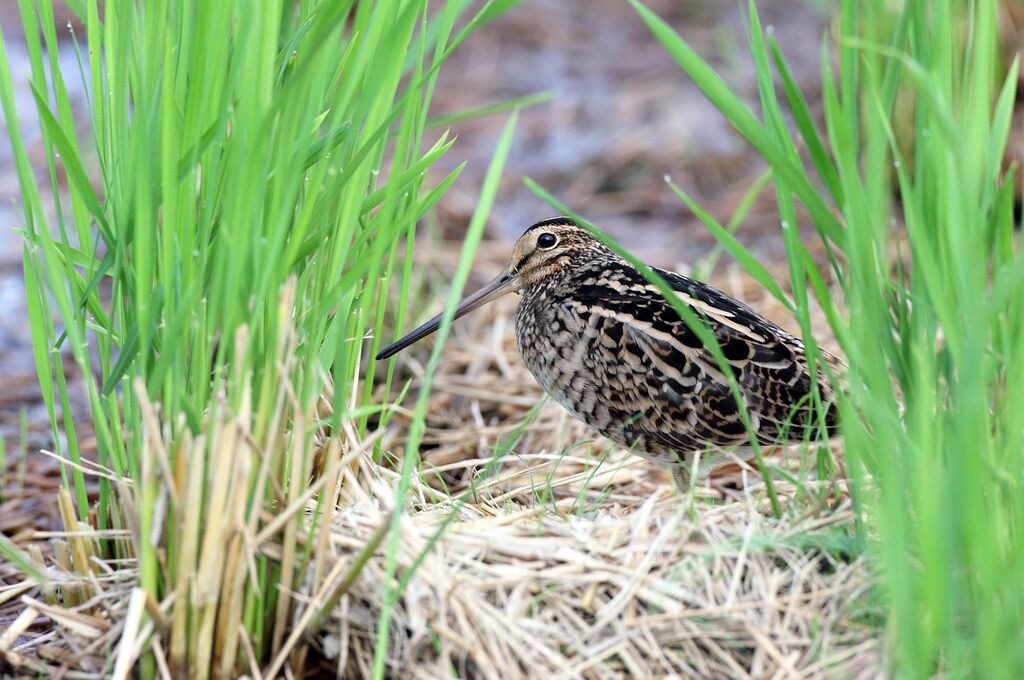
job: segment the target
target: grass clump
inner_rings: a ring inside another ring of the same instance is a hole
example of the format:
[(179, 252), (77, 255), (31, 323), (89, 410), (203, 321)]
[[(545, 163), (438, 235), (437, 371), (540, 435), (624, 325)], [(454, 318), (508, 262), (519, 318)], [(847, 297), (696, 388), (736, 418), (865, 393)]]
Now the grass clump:
[[(374, 354), (384, 329), (384, 293), (409, 271), (395, 268), (418, 222), (459, 174), (461, 166), (433, 186), (423, 174), (452, 146), (447, 134), (427, 135), (428, 109), (440, 64), (466, 36), (514, 3), (496, 0), (469, 14), (465, 1), (432, 6), (408, 0), (318, 2), (170, 1), (103, 3), (91, 0), (69, 3), (85, 27), (84, 42), (74, 42), (88, 95), (89, 132), (81, 133), (57, 59), (58, 42), (52, 1), (20, 2), (47, 169), (37, 178), (17, 122), (10, 68), (0, 55), (0, 97), (22, 189), (25, 279), (36, 362), (44, 397), (76, 515), (104, 531), (129, 530), (130, 540), (107, 545), (103, 557), (135, 559), (139, 578), (127, 621), (136, 626), (138, 648), (125, 642), (115, 672), (126, 672), (150, 633), (162, 632), (142, 671), (150, 675), (159, 667), (199, 678), (280, 663), (298, 646), (290, 634), (292, 594), (315, 557), (304, 514), (311, 507), (314, 520), (338, 498), (345, 459), (363, 451), (376, 367), (363, 356)], [(89, 505), (78, 437), (85, 428), (95, 432), (98, 462), (113, 474), (102, 479), (97, 506)], [(91, 422), (71, 422), (65, 370), (70, 361), (84, 372)], [(317, 450), (324, 456), (320, 485), (309, 488)], [(404, 289), (394, 325), (401, 326), (409, 304)], [(334, 408), (317, 405), (323, 393)]]
[[(1014, 222), (1014, 174), (1003, 167), (1019, 64), (997, 64), (997, 2), (906, 3), (894, 10), (884, 3), (840, 2), (835, 58), (827, 43), (822, 53), (824, 132), (818, 127), (778, 45), (759, 23), (755, 5), (750, 3), (750, 44), (758, 78), (762, 116), (755, 115), (668, 25), (637, 1), (634, 5), (655, 36), (768, 163), (773, 174), (797, 320), (809, 340), (808, 304), (812, 294), (825, 312), (848, 360), (847, 387), (840, 401), (846, 450), (858, 512), (860, 546), (876, 558), (880, 598), (886, 605), (894, 666), (909, 677), (951, 676), (1019, 677), (1024, 671), (1019, 635), (1024, 625), (1024, 593), (1020, 557), (1024, 544), (1024, 505), (1019, 472), (1024, 461), (1024, 393), (1011, 387), (1024, 368), (1024, 319), (1019, 294), (1024, 268)], [(828, 262), (822, 272), (795, 231), (797, 203), (808, 212)], [(722, 229), (711, 230), (755, 279), (765, 274), (746, 251)], [(911, 132), (898, 137), (894, 122), (911, 102)]]

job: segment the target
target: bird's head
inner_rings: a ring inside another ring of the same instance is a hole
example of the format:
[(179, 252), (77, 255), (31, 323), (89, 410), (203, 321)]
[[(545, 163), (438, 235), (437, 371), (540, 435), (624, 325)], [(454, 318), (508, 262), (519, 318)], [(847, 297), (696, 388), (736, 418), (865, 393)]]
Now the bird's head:
[[(516, 242), (508, 268), (477, 292), (463, 299), (456, 308), (454, 319), (459, 318), (506, 294), (539, 284), (556, 276), (593, 257), (596, 251), (607, 252), (601, 243), (568, 217), (557, 217), (539, 222), (528, 228)], [(436, 331), (440, 324), (440, 314), (378, 353), (377, 360), (387, 358)]]
[(541, 283), (575, 267), (584, 262), (593, 260), (597, 251), (606, 251), (605, 247), (588, 232), (567, 217), (558, 217), (539, 222), (527, 229), (518, 240), (514, 248), (508, 272), (510, 279), (514, 279), (514, 289), (518, 290)]

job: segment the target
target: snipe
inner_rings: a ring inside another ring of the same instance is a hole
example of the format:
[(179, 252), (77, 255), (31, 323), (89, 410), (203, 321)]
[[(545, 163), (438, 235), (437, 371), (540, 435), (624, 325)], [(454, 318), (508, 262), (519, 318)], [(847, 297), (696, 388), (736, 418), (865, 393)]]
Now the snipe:
[[(722, 447), (738, 447), (738, 453), (749, 455), (750, 439), (741, 417), (741, 411), (716, 360), (658, 290), (640, 272), (567, 217), (558, 217), (533, 224), (516, 242), (509, 268), (479, 291), (460, 302), (454, 317), (458, 318), (507, 293), (521, 294), (515, 321), (517, 344), (525, 363), (544, 390), (585, 423), (629, 450), (670, 469), (679, 488), (687, 489), (695, 455), (702, 453), (698, 476), (703, 476), (723, 461)], [(832, 402), (832, 388), (820, 368), (812, 379), (802, 342), (739, 301), (710, 286), (669, 271), (654, 269), (690, 309), (712, 330), (738, 382), (759, 444), (771, 444), (813, 437), (821, 431), (811, 403), (812, 380), (817, 383), (823, 403)], [(381, 351), (376, 357), (383, 360), (438, 329), (439, 315)], [(824, 425), (830, 435), (836, 427), (836, 411), (829, 405)], [(836, 358), (824, 353), (825, 360), (836, 365)]]

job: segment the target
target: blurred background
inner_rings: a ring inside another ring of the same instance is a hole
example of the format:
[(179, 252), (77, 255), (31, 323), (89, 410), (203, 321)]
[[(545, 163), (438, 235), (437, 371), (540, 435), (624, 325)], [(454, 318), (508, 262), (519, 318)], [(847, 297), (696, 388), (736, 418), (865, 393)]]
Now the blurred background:
[[(552, 100), (524, 109), (500, 196), (493, 213), (492, 235), (513, 239), (527, 226), (552, 212), (521, 184), (521, 176), (532, 177), (574, 209), (635, 249), (687, 262), (705, 254), (714, 243), (663, 182), (667, 174), (719, 216), (727, 217), (764, 165), (679, 68), (624, 0), (595, 0), (569, 3), (556, 0), (528, 0), (471, 38), (441, 73), (435, 113), (442, 114), (536, 92), (551, 91)], [(748, 55), (740, 2), (728, 0), (661, 0), (648, 5), (669, 22), (752, 104), (757, 100), (754, 72)], [(757, 3), (763, 20), (786, 48), (803, 86), (818, 81), (820, 38), (829, 14), (827, 3), (784, 0)], [(500, 115), (454, 125), (459, 140), (449, 164), (466, 157), (471, 164), (443, 205), (442, 222), (455, 228), (469, 220), (482, 172), (504, 118)], [(763, 247), (778, 245), (770, 227)], [(771, 209), (754, 213), (774, 223)]]

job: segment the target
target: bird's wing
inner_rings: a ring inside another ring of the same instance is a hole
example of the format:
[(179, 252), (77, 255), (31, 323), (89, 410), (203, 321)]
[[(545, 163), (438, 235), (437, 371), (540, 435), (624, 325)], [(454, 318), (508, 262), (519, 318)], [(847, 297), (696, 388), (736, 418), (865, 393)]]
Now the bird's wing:
[[(813, 384), (817, 384), (820, 397), (826, 402), (832, 401), (832, 387), (822, 367), (818, 366), (815, 376), (811, 376), (804, 343), (746, 305), (713, 287), (669, 271), (656, 269), (682, 300), (711, 328), (743, 391), (750, 409), (758, 415), (765, 434), (775, 438), (785, 430), (789, 439), (803, 439), (806, 428), (818, 426), (810, 399)], [(838, 415), (833, 404), (829, 404), (826, 413), (826, 426), (831, 433), (837, 425)], [(820, 355), (836, 369), (841, 365), (837, 358), (825, 351)]]
[[(627, 337), (645, 353), (664, 380), (663, 392), (668, 405), (675, 400), (692, 422), (693, 438), (724, 445), (741, 443), (746, 437), (738, 406), (716, 359), (658, 290), (637, 272), (623, 273), (579, 287), (575, 293), (592, 311), (625, 324)], [(776, 441), (784, 431), (789, 438), (802, 439), (806, 427), (815, 425), (809, 403), (811, 384), (803, 343), (744, 304), (707, 285), (672, 272), (656, 269), (679, 297), (713, 333), (738, 382), (758, 438), (765, 442)], [(830, 400), (831, 390), (820, 370), (818, 379), (823, 399)], [(830, 409), (827, 423), (831, 430), (835, 415)]]

